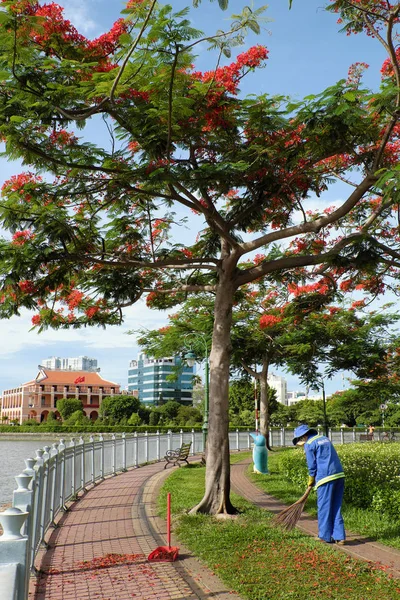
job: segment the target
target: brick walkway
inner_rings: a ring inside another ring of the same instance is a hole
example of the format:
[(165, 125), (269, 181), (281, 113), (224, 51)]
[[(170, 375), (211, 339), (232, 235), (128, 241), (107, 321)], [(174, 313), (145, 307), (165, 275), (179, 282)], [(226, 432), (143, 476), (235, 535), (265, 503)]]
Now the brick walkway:
[[(354, 558), (363, 560), (386, 567), (387, 572), (392, 574), (395, 578), (400, 578), (400, 551), (381, 544), (363, 536), (346, 532), (347, 536), (347, 542), (345, 546), (339, 546), (335, 545), (334, 548), (347, 554)], [(246, 471), (251, 460), (250, 458), (242, 462), (231, 466), (231, 479), (233, 491), (259, 507), (269, 511), (273, 513), (277, 513), (287, 506), (283, 504), (278, 500), (264, 493), (251, 482), (246, 476)], [(300, 530), (309, 535), (316, 536), (318, 532), (317, 520), (309, 516), (303, 514), (297, 526)]]
[[(63, 515), (49, 540), (50, 549), (39, 559), (38, 564), (43, 572), (38, 579), (31, 579), (29, 600), (129, 600), (134, 599), (157, 600), (189, 600), (217, 598), (221, 600), (241, 600), (239, 596), (228, 591), (216, 576), (180, 545), (179, 560), (173, 563), (148, 563), (147, 555), (158, 546), (166, 544), (166, 523), (156, 516), (154, 500), (160, 485), (171, 469), (164, 470), (164, 463), (158, 463), (135, 469), (106, 480), (91, 489)], [(172, 536), (172, 545), (177, 545)]]

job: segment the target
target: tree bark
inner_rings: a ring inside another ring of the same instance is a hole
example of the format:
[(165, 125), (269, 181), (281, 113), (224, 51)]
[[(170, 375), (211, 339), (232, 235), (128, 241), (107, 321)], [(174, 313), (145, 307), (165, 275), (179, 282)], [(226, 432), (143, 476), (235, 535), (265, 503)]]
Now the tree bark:
[(235, 290), (231, 269), (221, 271), (216, 293), (214, 313), (214, 323), (210, 361), (210, 391), (209, 424), (206, 453), (206, 469), (205, 492), (203, 499), (189, 512), (194, 513), (221, 514), (219, 513), (233, 514), (237, 512), (230, 500), (230, 473), (228, 400), (231, 341), (230, 330), (231, 332), (233, 298)]

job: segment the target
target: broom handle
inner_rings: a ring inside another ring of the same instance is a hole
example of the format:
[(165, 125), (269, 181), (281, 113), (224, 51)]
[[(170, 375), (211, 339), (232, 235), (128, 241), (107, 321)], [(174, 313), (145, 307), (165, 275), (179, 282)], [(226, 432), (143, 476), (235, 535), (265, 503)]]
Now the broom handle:
[(171, 495), (169, 492), (167, 495), (167, 539), (168, 547), (170, 550), (171, 546)]

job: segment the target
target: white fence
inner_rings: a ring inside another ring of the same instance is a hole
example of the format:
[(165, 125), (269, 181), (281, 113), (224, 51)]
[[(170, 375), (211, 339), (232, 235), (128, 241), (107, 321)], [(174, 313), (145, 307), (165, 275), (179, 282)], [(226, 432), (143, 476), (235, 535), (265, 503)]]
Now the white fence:
[[(193, 431), (189, 432), (142, 434), (130, 434), (112, 435), (106, 438), (101, 435), (85, 440), (81, 437), (78, 441), (74, 438), (66, 444), (64, 440), (36, 451), (37, 457), (25, 459), (26, 468), (15, 478), (19, 487), (13, 492), (12, 507), (0, 513), (0, 522), (3, 528), (3, 534), (0, 538), (0, 580), (1, 600), (27, 600), (29, 576), (35, 569), (35, 559), (40, 548), (46, 546), (45, 536), (49, 529), (55, 525), (55, 520), (60, 512), (66, 510), (67, 503), (74, 501), (79, 493), (105, 478), (149, 462), (161, 461), (168, 450), (175, 449), (191, 441), (191, 455), (203, 452), (203, 433)], [(230, 451), (250, 449), (253, 441), (248, 432), (236, 431), (229, 433)], [(272, 429), (271, 446), (286, 446), (292, 443), (293, 429)], [(356, 431), (349, 428), (328, 432), (334, 443), (350, 443), (356, 441)]]

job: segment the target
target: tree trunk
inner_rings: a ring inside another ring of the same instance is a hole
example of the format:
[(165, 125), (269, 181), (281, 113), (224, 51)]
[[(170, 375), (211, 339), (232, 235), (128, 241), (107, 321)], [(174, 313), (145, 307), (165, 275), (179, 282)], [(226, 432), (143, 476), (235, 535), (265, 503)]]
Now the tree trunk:
[(270, 449), (269, 432), (269, 393), (268, 378), (269, 360), (264, 357), (262, 365), (262, 370), (259, 374), (260, 392), (260, 432), (266, 439), (267, 448)]
[(230, 338), (233, 298), (235, 290), (230, 270), (221, 272), (216, 294), (214, 313), (214, 323), (212, 345), (210, 356), (210, 391), (209, 424), (206, 453), (206, 470), (205, 493), (203, 499), (189, 512), (194, 513), (220, 514), (219, 513), (233, 514), (237, 512), (230, 500), (230, 472), (228, 399), (231, 344)]

